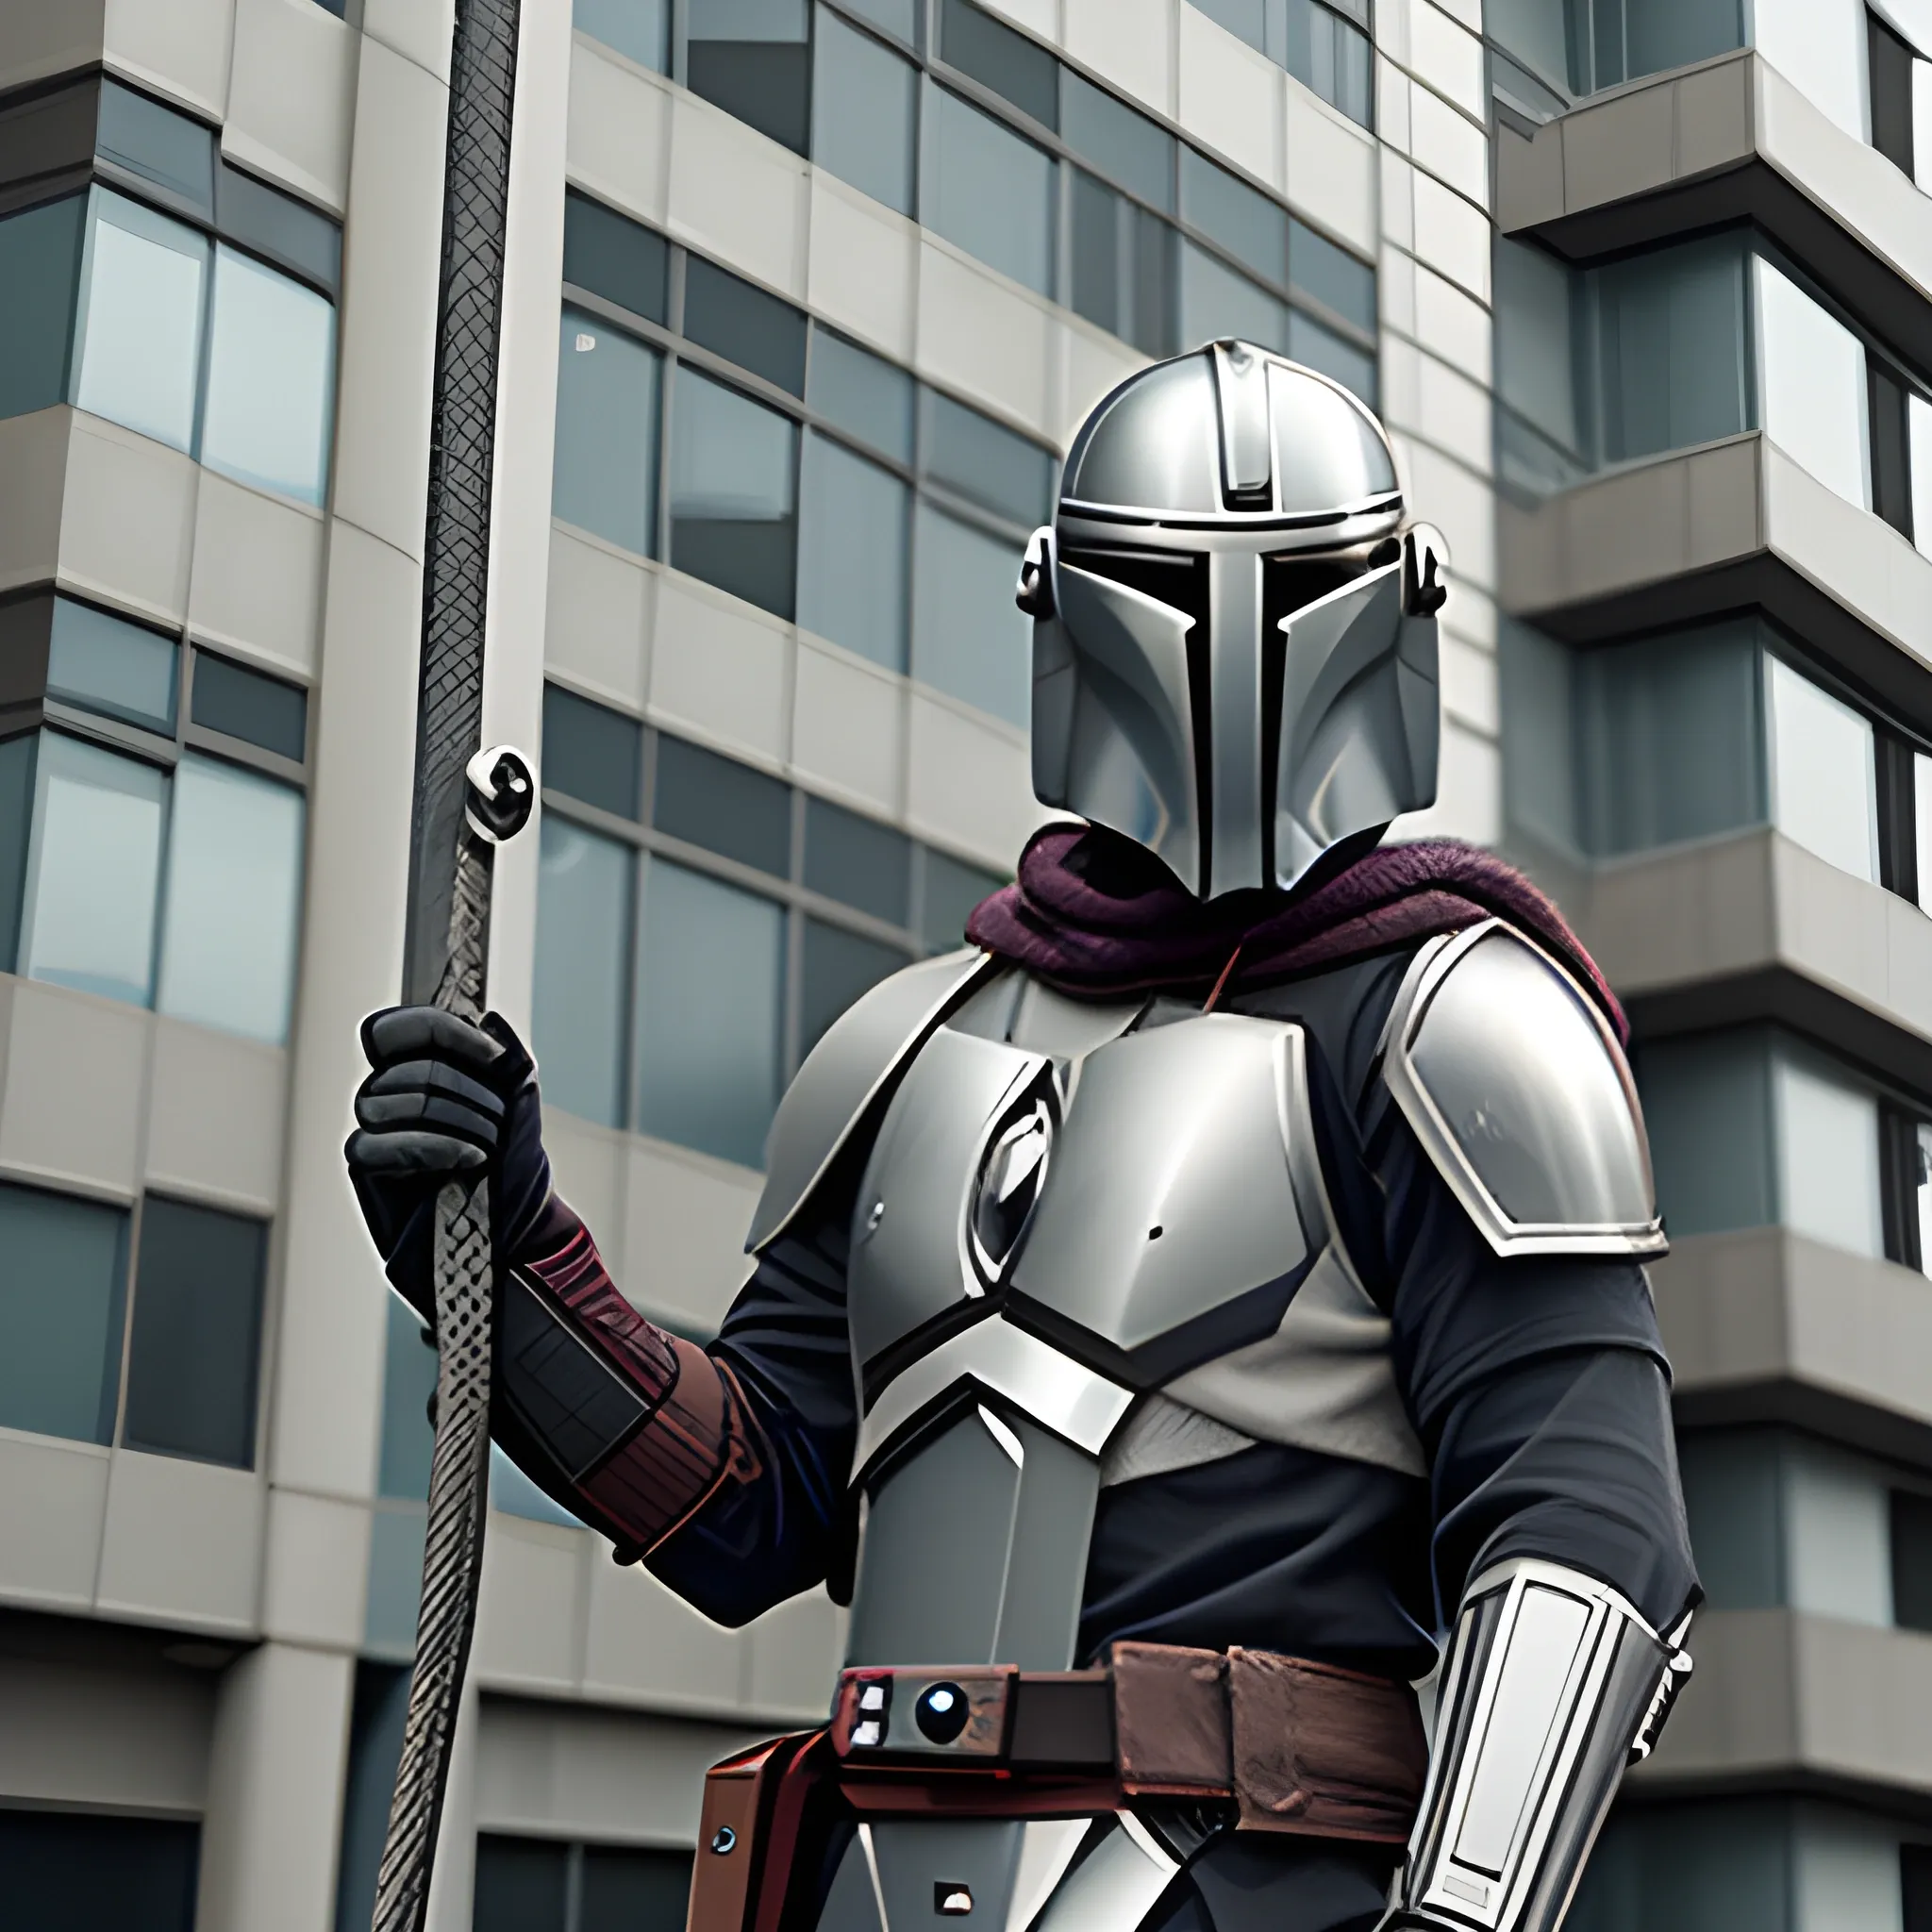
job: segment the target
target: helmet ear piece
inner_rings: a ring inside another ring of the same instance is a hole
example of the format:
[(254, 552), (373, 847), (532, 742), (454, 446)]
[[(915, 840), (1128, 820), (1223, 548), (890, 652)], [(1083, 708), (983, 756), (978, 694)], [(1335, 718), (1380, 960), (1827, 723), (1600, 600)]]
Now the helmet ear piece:
[(1055, 536), (1052, 526), (1043, 526), (1035, 530), (1028, 539), (1016, 589), (1015, 602), (1022, 612), (1036, 619), (1048, 619), (1057, 613), (1054, 589)]

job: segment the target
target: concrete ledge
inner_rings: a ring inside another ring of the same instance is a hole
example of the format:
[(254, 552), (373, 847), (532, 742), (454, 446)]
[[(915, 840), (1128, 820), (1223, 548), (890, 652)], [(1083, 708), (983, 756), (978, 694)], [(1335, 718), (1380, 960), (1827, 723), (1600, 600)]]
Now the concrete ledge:
[(1788, 1424), (1872, 1453), (1924, 1464), (1932, 1458), (1932, 1384), (1923, 1367), (1932, 1357), (1932, 1285), (1913, 1270), (1829, 1247), (1775, 1226), (1687, 1239), (1651, 1271), (1660, 1325), (1674, 1374), (1674, 1406), (1679, 1424), (1690, 1426), (1774, 1422)]
[(1499, 570), (1503, 607), (1569, 642), (1590, 643), (1755, 608), (1765, 609), (1913, 723), (1932, 730), (1932, 563), (1882, 521), (1818, 482), (1759, 431), (1616, 469), (1530, 507), (1499, 504)]
[(1907, 355), (1924, 361), (1932, 350), (1932, 236), (1919, 191), (1886, 157), (1844, 132), (1757, 54), (1746, 49), (1701, 65), (1637, 82), (1549, 123), (1528, 141), (1504, 128), (1498, 149), (1497, 211), (1503, 232), (1533, 237), (1572, 259), (1589, 259), (1735, 221), (1752, 221)]

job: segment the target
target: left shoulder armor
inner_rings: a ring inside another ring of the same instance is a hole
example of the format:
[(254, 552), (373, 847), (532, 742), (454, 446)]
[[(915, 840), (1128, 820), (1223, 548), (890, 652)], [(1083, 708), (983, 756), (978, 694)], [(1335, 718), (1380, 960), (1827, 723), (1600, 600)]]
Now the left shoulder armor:
[(1603, 1013), (1563, 968), (1511, 926), (1493, 919), (1423, 947), (1398, 991), (1384, 1037), (1383, 1077), (1424, 1148), (1496, 1253), (1651, 1257), (1665, 1252), (1639, 1101), (1625, 1056)]

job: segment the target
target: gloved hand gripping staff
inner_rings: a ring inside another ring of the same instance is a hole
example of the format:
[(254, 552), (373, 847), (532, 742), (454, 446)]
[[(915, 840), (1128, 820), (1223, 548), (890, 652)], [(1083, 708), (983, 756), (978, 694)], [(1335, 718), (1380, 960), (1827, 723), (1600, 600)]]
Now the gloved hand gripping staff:
[[(526, 824), (535, 799), (532, 774), (522, 756), (507, 748), (479, 750), (498, 354), (519, 0), (458, 0), (455, 17), (425, 562), (424, 613), (405, 992), (475, 1023), (483, 1013), (493, 846)], [(424, 1922), (458, 1703), (475, 1623), (486, 1508), (494, 1284), (488, 1173), (446, 1182), (435, 1208), (434, 1302), (439, 1368), (421, 1607), (404, 1738), (373, 1914), (375, 1932), (418, 1932)]]

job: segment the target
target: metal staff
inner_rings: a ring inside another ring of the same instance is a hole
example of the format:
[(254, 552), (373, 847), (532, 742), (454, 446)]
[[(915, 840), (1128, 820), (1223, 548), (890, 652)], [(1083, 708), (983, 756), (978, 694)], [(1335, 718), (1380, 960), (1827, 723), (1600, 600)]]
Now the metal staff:
[[(479, 752), (493, 443), (519, 0), (456, 0), (425, 558), (424, 613), (405, 992), (475, 1022), (483, 1013), (493, 846), (526, 823), (535, 795), (527, 763), (508, 748)], [(439, 1369), (421, 1606), (404, 1738), (373, 1913), (375, 1932), (419, 1932), (424, 1922), (458, 1707), (475, 1619), (486, 1507), (494, 1282), (488, 1180), (446, 1182), (436, 1202), (434, 1295)]]

